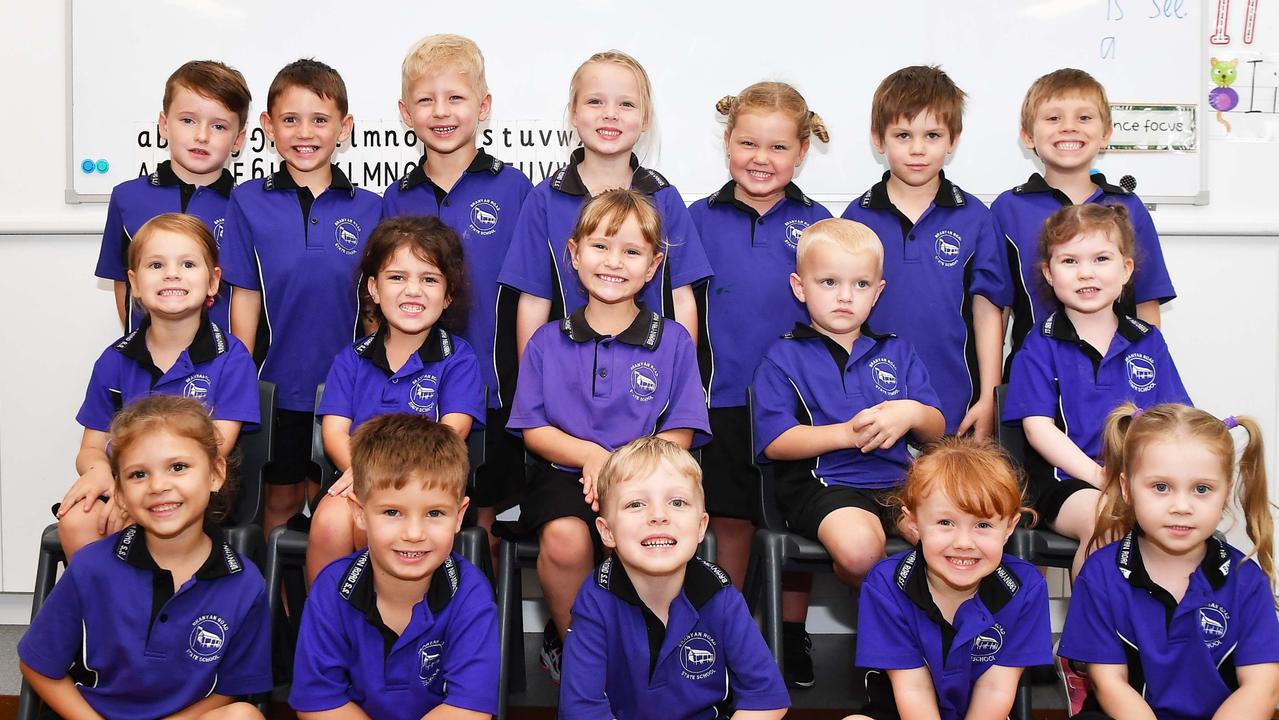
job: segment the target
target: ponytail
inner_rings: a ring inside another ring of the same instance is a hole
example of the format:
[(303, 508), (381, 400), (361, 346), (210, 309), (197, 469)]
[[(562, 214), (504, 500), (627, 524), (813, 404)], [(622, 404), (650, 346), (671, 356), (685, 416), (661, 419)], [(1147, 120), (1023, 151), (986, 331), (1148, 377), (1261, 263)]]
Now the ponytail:
[(1141, 412), (1133, 403), (1123, 403), (1110, 412), (1105, 423), (1103, 433), (1103, 484), (1101, 490), (1100, 512), (1093, 535), (1088, 542), (1088, 553), (1093, 552), (1109, 542), (1115, 537), (1127, 533), (1135, 524), (1135, 513), (1122, 488), (1122, 476), (1125, 472), (1125, 440), (1134, 419)]
[(1241, 416), (1233, 418), (1235, 425), (1246, 430), (1248, 435), (1238, 466), (1239, 478), (1236, 490), (1236, 496), (1244, 515), (1247, 535), (1254, 544), (1253, 555), (1265, 574), (1272, 588), (1275, 580), (1273, 538), (1274, 533), (1272, 511), (1273, 506), (1268, 497), (1264, 442), (1258, 425), (1252, 417)]

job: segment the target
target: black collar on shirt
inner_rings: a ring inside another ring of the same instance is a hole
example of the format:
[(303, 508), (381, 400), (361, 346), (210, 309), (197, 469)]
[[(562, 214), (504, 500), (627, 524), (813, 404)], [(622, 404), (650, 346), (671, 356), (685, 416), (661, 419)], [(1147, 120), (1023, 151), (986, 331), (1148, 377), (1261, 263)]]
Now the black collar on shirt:
[[(390, 368), (386, 353), (386, 337), (388, 333), (388, 327), (384, 322), (377, 332), (358, 341), (353, 348), (356, 354), (371, 362), (389, 377), (394, 375), (394, 371)], [(424, 364), (441, 361), (453, 354), (453, 342), (449, 333), (436, 325), (429, 332), (416, 352)]]
[[(1060, 341), (1074, 343), (1092, 363), (1095, 377), (1099, 370), (1103, 357), (1100, 351), (1089, 343), (1081, 339), (1071, 320), (1059, 303), (1057, 310), (1044, 319), (1040, 329), (1042, 335)], [(1114, 310), (1118, 318), (1118, 334), (1130, 343), (1134, 343), (1151, 332), (1152, 327), (1143, 321), (1120, 313), (1116, 302)]]
[[(730, 204), (748, 214), (758, 217), (759, 213), (755, 209), (736, 199), (735, 191), (737, 186), (736, 181), (730, 180), (715, 193), (709, 196), (707, 200), (709, 208), (721, 203)], [(784, 187), (784, 197), (807, 207), (812, 207), (814, 202), (801, 191), (795, 183), (791, 182)]]
[[(1044, 177), (1038, 173), (1033, 173), (1025, 184), (1017, 186), (1013, 189), (1014, 194), (1043, 193), (1050, 193), (1063, 205), (1070, 205), (1074, 202), (1060, 190), (1049, 185)], [(1107, 182), (1104, 174), (1098, 172), (1090, 174), (1090, 180), (1107, 194), (1122, 195), (1128, 195), (1133, 194), (1125, 189)]]
[[(505, 165), (502, 161), (487, 154), (481, 147), (475, 157), (465, 170), (465, 173), (489, 172), (495, 175), (499, 173)], [(436, 185), (430, 179), (425, 170), (425, 153), (422, 160), (404, 177), (400, 180), (399, 188), (402, 192), (424, 184)]]
[[(966, 199), (962, 190), (947, 179), (943, 171), (939, 173), (940, 183), (932, 203), (938, 207), (957, 208), (966, 206)], [(860, 202), (861, 207), (869, 209), (896, 209), (889, 196), (887, 186), (891, 173), (886, 171), (879, 182), (874, 185), (861, 197)]]
[[(585, 157), (585, 149), (580, 147), (571, 153), (569, 164), (551, 176), (551, 188), (569, 195), (588, 196), (589, 192), (582, 181), (577, 167)], [(651, 195), (670, 184), (661, 174), (653, 170), (641, 167), (636, 155), (632, 153), (630, 157), (630, 166), (633, 171), (630, 188), (646, 195)]]
[[(375, 568), (371, 567), (370, 555), (367, 548), (353, 559), (344, 572), (343, 578), (337, 585), (338, 594), (364, 615), (365, 619), (379, 631), (384, 640), (384, 655), (388, 655), (399, 635), (384, 624), (378, 609), (374, 578)], [(450, 553), (433, 573), (424, 600), (434, 616), (442, 612), (456, 594), (460, 583), (461, 569)]]
[[(1150, 576), (1144, 565), (1138, 540), (1142, 532), (1139, 528), (1135, 528), (1120, 540), (1116, 555), (1116, 561), (1121, 574), (1133, 587), (1145, 590), (1165, 607), (1166, 621), (1170, 623), (1178, 603), (1167, 590), (1157, 584)], [(1224, 585), (1231, 570), (1231, 559), (1228, 545), (1221, 534), (1215, 532), (1205, 541), (1206, 549), (1200, 568), (1213, 590), (1220, 590)]]
[[(176, 186), (181, 186), (184, 194), (190, 194), (194, 192), (195, 186), (185, 182), (172, 170), (171, 161), (166, 160), (160, 163), (155, 170), (149, 177), (150, 184), (157, 187)], [(205, 187), (216, 191), (225, 196), (229, 195), (235, 184), (234, 177), (225, 167), (218, 179)]]
[[(666, 627), (644, 603), (638, 594), (622, 563), (614, 556), (605, 560), (596, 571), (596, 584), (639, 610), (645, 622), (649, 653), (649, 678), (652, 678), (665, 636)], [(719, 567), (695, 556), (686, 566), (684, 579), (683, 592), (695, 609), (699, 610), (718, 592), (731, 584), (727, 574)]]
[[(663, 321), (660, 315), (640, 305), (640, 311), (630, 325), (616, 336), (617, 341), (654, 351), (660, 344), (663, 330)], [(587, 321), (585, 315), (585, 305), (560, 321), (560, 329), (574, 342), (581, 343), (608, 338), (592, 328)]]
[[(819, 338), (841, 370), (845, 367), (850, 356), (849, 351), (845, 350), (839, 343), (808, 325), (797, 322), (790, 332), (782, 336), (788, 339), (802, 339)], [(867, 322), (863, 323), (860, 329), (861, 335), (877, 341), (896, 336), (892, 333), (880, 334), (872, 331)]]
[[(898, 564), (895, 573), (897, 587), (940, 628), (943, 640), (943, 658), (948, 655), (956, 633), (954, 626), (945, 619), (935, 602), (928, 584), (926, 562), (922, 551), (918, 547), (905, 555)], [(992, 614), (1004, 608), (1020, 589), (1021, 581), (1002, 561), (995, 571), (983, 578), (978, 585), (977, 596)]]
[[(158, 566), (147, 546), (145, 531), (136, 523), (122, 531), (116, 541), (114, 551), (116, 558), (136, 568), (150, 572), (152, 576), (152, 600), (149, 625), (153, 625), (163, 606), (175, 593), (173, 576), (169, 571)], [(241, 558), (226, 540), (221, 530), (215, 523), (206, 522), (202, 530), (211, 538), (212, 545), (209, 555), (193, 576), (196, 580), (211, 580), (243, 572), (244, 566)]]
[[(227, 340), (221, 329), (209, 320), (207, 313), (202, 313), (201, 322), (196, 334), (187, 350), (191, 363), (197, 365), (207, 362), (226, 352), (228, 348)], [(114, 349), (137, 363), (145, 369), (156, 379), (163, 377), (163, 372), (155, 365), (146, 343), (146, 332), (151, 323), (149, 315), (132, 332), (121, 338), (113, 345)]]
[[(263, 186), (264, 190), (303, 190), (294, 180), (286, 167), (281, 167), (281, 169), (266, 178)], [(337, 164), (331, 164), (331, 178), (329, 189), (346, 191), (353, 199), (356, 194), (356, 189)]]

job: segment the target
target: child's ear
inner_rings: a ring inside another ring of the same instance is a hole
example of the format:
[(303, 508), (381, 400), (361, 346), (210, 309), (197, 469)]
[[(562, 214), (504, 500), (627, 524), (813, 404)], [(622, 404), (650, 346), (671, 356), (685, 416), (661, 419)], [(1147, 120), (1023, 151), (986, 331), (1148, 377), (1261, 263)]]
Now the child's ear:
[(708, 527), (709, 516), (706, 512), (702, 512), (699, 523), (698, 540), (699, 547), (703, 541)]
[(368, 525), (364, 507), (353, 493), (346, 498), (350, 505), (353, 519), (357, 528), (366, 534)]
[(492, 101), (491, 93), (485, 95), (480, 104), (480, 110), (478, 118), (480, 122), (486, 121), (489, 117), (491, 111)]
[(376, 276), (370, 276), (366, 278), (366, 287), (374, 304), (380, 304), (377, 288)]
[(220, 266), (215, 266), (211, 269), (210, 276), (210, 280), (208, 292), (209, 297), (215, 297), (219, 291), (222, 274), (222, 270)]
[(1122, 498), (1126, 503), (1131, 504), (1130, 489), (1128, 479), (1125, 473), (1119, 473), (1119, 486)]
[(405, 126), (411, 129), (413, 127), (411, 115), (410, 115), (407, 104), (403, 98), (398, 101), (398, 106), (401, 120)]
[(263, 111), (260, 116), (260, 124), (266, 135), (268, 140), (274, 143), (274, 129), (269, 112)]
[(138, 286), (136, 278), (136, 272), (132, 269), (128, 269), (127, 272), (128, 284), (131, 296), (135, 299), (140, 299), (140, 295), (138, 293)]
[(789, 281), (793, 294), (800, 303), (806, 303), (804, 290), (800, 276), (796, 273), (791, 273), (789, 277)]
[(1037, 156), (1037, 152), (1033, 137), (1022, 128), (1019, 132), (1019, 136), (1024, 148), (1033, 152)]
[(227, 465), (225, 457), (218, 455), (213, 461), (211, 469), (211, 491), (216, 493), (220, 491), (226, 482)]
[(872, 130), (870, 134), (872, 144), (876, 151), (882, 155), (885, 151), (884, 145), (885, 143), (882, 135)]
[(1016, 515), (1007, 519), (1007, 526), (1005, 530), (1005, 545), (1019, 524), (1020, 515)]
[(802, 165), (810, 148), (810, 138), (804, 138), (800, 143), (799, 155), (796, 162), (796, 166)]
[(338, 144), (340, 145), (349, 139), (353, 130), (354, 120), (352, 114), (348, 114), (342, 119), (341, 128), (338, 139)]
[(645, 278), (645, 282), (651, 281), (659, 267), (664, 257), (663, 253), (659, 252), (654, 254), (654, 256), (646, 272)]
[(901, 511), (901, 521), (907, 531), (918, 541), (920, 537), (918, 520), (911, 509), (903, 507)]
[(616, 542), (606, 520), (603, 516), (597, 516), (596, 521), (596, 526), (604, 545), (609, 548), (616, 548)]
[(567, 246), (570, 261), (574, 270), (578, 269), (579, 263), (578, 255), (579, 251), (579, 244), (576, 238), (569, 238)]
[(454, 534), (460, 532), (470, 501), (469, 496), (464, 496), (459, 504), (455, 523)]
[(1050, 287), (1052, 287), (1052, 278), (1048, 262), (1040, 262), (1041, 271), (1045, 280)]
[(168, 138), (167, 123), (167, 116), (166, 112), (162, 110), (159, 114), (157, 121), (158, 130), (160, 138), (167, 140)]
[(882, 293), (886, 286), (886, 280), (881, 277), (878, 283), (874, 299), (872, 303), (872, 307), (877, 303)]
[(238, 153), (242, 148), (246, 140), (247, 134), (247, 128), (241, 127), (236, 139), (232, 147), (232, 153)]
[(947, 154), (953, 154), (958, 145), (960, 140), (961, 134), (957, 133), (952, 137), (949, 148)]
[(1123, 263), (1125, 272), (1124, 281), (1125, 286), (1131, 279), (1134, 271), (1134, 260), (1130, 257), (1123, 257)]

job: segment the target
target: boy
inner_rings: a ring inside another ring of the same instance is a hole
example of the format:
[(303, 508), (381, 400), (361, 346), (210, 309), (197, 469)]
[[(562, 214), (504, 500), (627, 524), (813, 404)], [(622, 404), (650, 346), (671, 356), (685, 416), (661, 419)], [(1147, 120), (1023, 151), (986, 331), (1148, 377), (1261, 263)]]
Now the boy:
[[(275, 383), (278, 391), (274, 460), (265, 476), (267, 484), (264, 529), (267, 534), (300, 510), (307, 487), (302, 481), (319, 477), (309, 460), (316, 388), (324, 379), (335, 354), (358, 336), (356, 272), (365, 239), (381, 219), (380, 199), (372, 192), (356, 188), (330, 160), (353, 128), (344, 81), (334, 69), (317, 61), (303, 59), (285, 66), (272, 81), (261, 123), (283, 161), (283, 168), (267, 177), (243, 184), (231, 195), (222, 247), (223, 279), (234, 286), (231, 303), (231, 330), (261, 363), (260, 378)], [(265, 312), (267, 348), (258, 345), (259, 315)]]
[[(837, 577), (855, 588), (883, 555), (890, 518), (883, 497), (900, 484), (912, 459), (902, 436), (921, 444), (941, 437), (946, 425), (927, 370), (910, 343), (893, 335), (872, 333), (866, 321), (885, 286), (882, 274), (884, 252), (879, 238), (867, 225), (843, 219), (827, 219), (809, 227), (799, 240), (791, 289), (810, 314), (810, 325), (797, 324), (768, 350), (755, 373), (753, 389), (754, 452), (760, 462), (777, 462), (776, 501), (791, 531), (822, 544), (832, 557)], [(789, 585), (784, 600), (783, 657), (800, 656), (800, 661), (787, 660), (788, 675), (812, 683), (810, 647), (803, 625), (808, 603), (807, 588)]]
[(1011, 304), (1005, 252), (986, 205), (947, 180), (942, 168), (960, 138), (965, 93), (937, 66), (911, 66), (892, 73), (877, 87), (872, 104), (872, 142), (890, 167), (883, 179), (847, 208), (842, 217), (868, 225), (884, 242), (884, 274), (887, 284), (870, 317), (874, 327), (897, 334), (915, 347), (939, 395), (947, 434), (973, 432), (980, 439), (990, 438), (995, 426), (994, 388), (999, 384), (1004, 334), (1002, 308)]
[[(498, 285), (497, 279), (524, 200), (533, 187), (524, 173), (490, 156), (476, 146), (477, 126), (488, 118), (491, 106), (483, 56), (473, 40), (456, 35), (434, 35), (422, 39), (407, 53), (402, 66), (401, 118), (426, 146), (421, 163), (383, 193), (383, 210), (386, 217), (409, 214), (438, 216), (458, 233), (466, 250), (470, 314), (459, 334), (471, 342), (479, 358), (488, 400), (487, 427), (505, 428), (515, 384), (514, 321), (518, 293)], [(474, 501), (481, 526), (491, 529), (495, 513), (509, 506), (516, 480), (522, 479), (524, 448), (516, 436), (500, 431), (487, 433), (488, 446)]]
[[(1036, 290), (1041, 286), (1037, 244), (1043, 222), (1062, 206), (1090, 202), (1123, 204), (1128, 209), (1136, 235), (1137, 269), (1119, 304), (1122, 315), (1131, 315), (1157, 326), (1160, 318), (1159, 305), (1176, 298), (1152, 219), (1138, 196), (1107, 181), (1104, 175), (1091, 172), (1095, 157), (1108, 142), (1112, 131), (1110, 108), (1103, 85), (1085, 71), (1067, 68), (1055, 71), (1037, 79), (1028, 90), (1022, 105), (1020, 139), (1026, 148), (1035, 152), (1044, 165), (1044, 175), (1032, 174), (1027, 182), (1001, 194), (991, 205), (996, 225), (1007, 242), (1013, 294), (1012, 354), (1019, 350), (1026, 335), (1054, 310), (1055, 299)], [(1005, 370), (1011, 369), (1011, 353)]]
[(777, 668), (742, 598), (719, 567), (693, 556), (708, 524), (699, 466), (689, 453), (670, 441), (653, 436), (636, 439), (616, 451), (603, 466), (595, 486), (602, 515), (595, 520), (603, 542), (615, 551), (582, 586), (572, 610), (572, 621), (566, 641), (559, 716), (563, 720), (620, 720), (719, 717), (781, 719), (791, 703)]
[(359, 528), (367, 534), (368, 548), (331, 564), (315, 579), (302, 617), (289, 702), (303, 720), (329, 718), (429, 719), (438, 718), (487, 718), (496, 712), (499, 659), (496, 607), (491, 586), (478, 569), (450, 550), (470, 499), (465, 497), (468, 474), (467, 449), (451, 430), (418, 414), (383, 415), (359, 426), (352, 440), (352, 464), (356, 477), (351, 500)]
[[(221, 238), (228, 199), (235, 182), (224, 166), (229, 156), (243, 146), (251, 94), (241, 73), (217, 61), (190, 61), (179, 68), (167, 79), (158, 124), (160, 135), (169, 144), (170, 160), (161, 162), (150, 175), (123, 182), (113, 188), (95, 276), (113, 281), (117, 310), (126, 333), (133, 330), (142, 317), (141, 307), (134, 307), (128, 283), (126, 259), (129, 245), (138, 229), (151, 218), (166, 212), (186, 212), (202, 219), (217, 240)], [(224, 284), (209, 310), (209, 319), (223, 331), (228, 329), (229, 290)]]

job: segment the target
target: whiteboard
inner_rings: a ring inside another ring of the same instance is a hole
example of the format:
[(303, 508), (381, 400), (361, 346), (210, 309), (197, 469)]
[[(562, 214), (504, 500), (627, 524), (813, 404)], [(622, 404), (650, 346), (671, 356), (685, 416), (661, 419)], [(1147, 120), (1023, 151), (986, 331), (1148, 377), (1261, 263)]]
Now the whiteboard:
[(1199, 106), (1196, 152), (1109, 152), (1095, 164), (1112, 182), (1131, 174), (1146, 202), (1205, 203), (1204, 111), (1206, 73), (1204, 0), (893, 0), (886, 2), (740, 0), (736, 2), (581, 0), (467, 3), (311, 0), (304, 4), (252, 0), (69, 0), (68, 202), (104, 201), (113, 187), (168, 157), (155, 138), (164, 80), (187, 59), (217, 58), (243, 71), (255, 96), (245, 150), (230, 164), (239, 181), (270, 171), (278, 161), (256, 122), (276, 70), (298, 57), (315, 57), (339, 69), (347, 84), (357, 132), (337, 158), (355, 184), (379, 191), (407, 170), (421, 153), (397, 112), (402, 54), (425, 33), (454, 32), (474, 38), (485, 54), (494, 112), (479, 136), (489, 153), (521, 167), (536, 183), (564, 163), (573, 144), (565, 117), (569, 79), (577, 65), (593, 52), (616, 47), (634, 55), (646, 68), (654, 84), (657, 126), (641, 149), (641, 162), (660, 171), (691, 201), (714, 192), (728, 179), (716, 100), (760, 79), (790, 81), (825, 119), (833, 136), (828, 146), (816, 141), (796, 181), (814, 199), (834, 203), (850, 201), (879, 179), (885, 168), (869, 141), (869, 105), (875, 85), (891, 71), (910, 64), (940, 64), (969, 95), (964, 132), (946, 174), (965, 189), (989, 200), (1042, 168), (1018, 140), (1020, 102), (1032, 79), (1059, 67), (1080, 67), (1101, 79), (1114, 104), (1193, 104)]

